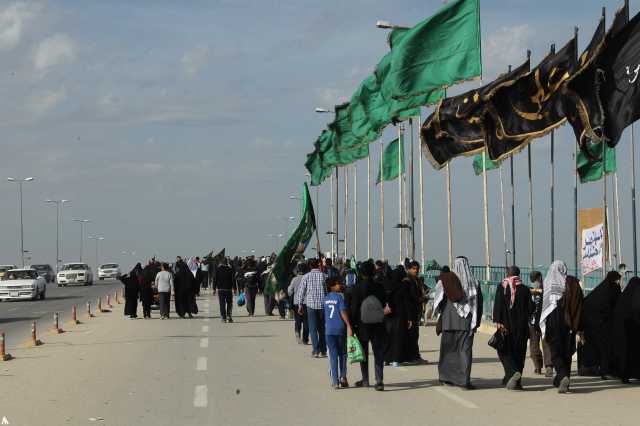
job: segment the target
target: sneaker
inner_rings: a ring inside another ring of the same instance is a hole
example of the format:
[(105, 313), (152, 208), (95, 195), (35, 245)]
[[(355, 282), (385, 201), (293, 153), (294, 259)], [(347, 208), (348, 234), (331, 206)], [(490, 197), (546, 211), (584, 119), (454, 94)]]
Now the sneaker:
[(349, 388), (349, 384), (346, 378), (344, 378), (340, 380), (340, 384), (339, 382), (341, 388)]
[(401, 365), (397, 362), (392, 362), (391, 365), (392, 368), (399, 368), (400, 366)]
[(545, 372), (545, 377), (550, 378), (552, 378), (554, 375), (553, 371), (553, 367), (546, 367)]
[(508, 381), (505, 387), (509, 390), (515, 390), (521, 378), (521, 373), (517, 372), (513, 374), (513, 375)]
[(319, 354), (319, 358), (327, 358), (327, 354), (326, 352), (322, 352)]
[(382, 383), (377, 383), (374, 387), (375, 390), (378, 391), (384, 391), (384, 384)]
[(228, 323), (233, 323), (234, 321), (230, 316), (227, 320)]
[(311, 354), (312, 359), (313, 358), (317, 358), (319, 357), (317, 353), (313, 352)]
[(560, 382), (558, 389), (558, 393), (560, 394), (564, 394), (569, 393), (570, 380), (569, 377), (564, 377)]
[(356, 388), (369, 387), (369, 383), (370, 382), (361, 380), (356, 382), (355, 383), (354, 385)]

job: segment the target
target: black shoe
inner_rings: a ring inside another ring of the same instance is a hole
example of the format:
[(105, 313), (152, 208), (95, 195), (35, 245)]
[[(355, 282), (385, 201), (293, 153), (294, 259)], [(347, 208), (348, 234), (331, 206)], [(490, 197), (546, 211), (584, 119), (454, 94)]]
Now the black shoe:
[(349, 384), (346, 378), (340, 380), (340, 387), (343, 388), (349, 388)]
[(369, 385), (368, 381), (365, 381), (361, 380), (356, 382), (355, 383), (354, 385), (356, 388), (369, 387)]
[(229, 323), (233, 323), (234, 322), (232, 318), (230, 316), (227, 321)]
[(382, 383), (377, 383), (374, 387), (375, 390), (378, 391), (384, 391), (384, 384)]
[(508, 381), (505, 387), (509, 390), (516, 390), (517, 386), (521, 379), (521, 373), (517, 372), (513, 374), (513, 375)]
[(463, 389), (468, 390), (476, 390), (477, 388), (472, 383), (468, 383), (468, 384), (462, 387)]

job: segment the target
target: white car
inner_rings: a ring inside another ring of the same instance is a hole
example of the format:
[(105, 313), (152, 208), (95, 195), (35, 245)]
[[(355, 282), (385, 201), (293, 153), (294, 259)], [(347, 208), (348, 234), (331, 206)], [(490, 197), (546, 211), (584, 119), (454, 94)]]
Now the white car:
[(57, 280), (58, 286), (66, 286), (69, 284), (93, 285), (93, 273), (90, 267), (85, 263), (68, 263), (63, 265), (62, 269), (57, 275)]
[(35, 300), (39, 297), (42, 301), (46, 296), (46, 281), (44, 277), (39, 276), (35, 269), (11, 269), (6, 272), (0, 283), (0, 300)]
[(98, 269), (98, 276), (99, 280), (110, 279), (117, 279), (121, 276), (121, 272), (118, 264), (112, 263), (108, 263), (110, 264), (105, 264), (101, 265)]

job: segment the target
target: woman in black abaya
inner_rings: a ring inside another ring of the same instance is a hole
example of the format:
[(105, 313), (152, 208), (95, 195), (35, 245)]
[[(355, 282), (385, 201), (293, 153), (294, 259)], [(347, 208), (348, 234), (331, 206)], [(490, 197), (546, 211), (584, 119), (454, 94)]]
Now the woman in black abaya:
[(600, 284), (585, 297), (583, 307), (584, 344), (578, 349), (578, 371), (580, 375), (598, 375), (607, 380), (612, 373), (611, 359), (612, 355), (611, 339), (613, 323), (613, 313), (621, 292), (620, 283), (621, 275), (615, 271), (610, 271), (604, 281)]
[(409, 313), (409, 298), (407, 292), (407, 286), (402, 283), (405, 273), (403, 269), (397, 268), (392, 272), (390, 277), (385, 284), (385, 288), (387, 295), (387, 300), (391, 313), (385, 317), (385, 325), (387, 332), (387, 342), (385, 350), (385, 363), (397, 366), (403, 362), (408, 361), (407, 350), (407, 346)]
[(620, 377), (623, 383), (628, 383), (631, 378), (640, 379), (640, 278), (634, 277), (629, 282), (619, 298), (614, 311), (613, 320), (613, 335), (612, 342), (614, 363), (617, 376)]

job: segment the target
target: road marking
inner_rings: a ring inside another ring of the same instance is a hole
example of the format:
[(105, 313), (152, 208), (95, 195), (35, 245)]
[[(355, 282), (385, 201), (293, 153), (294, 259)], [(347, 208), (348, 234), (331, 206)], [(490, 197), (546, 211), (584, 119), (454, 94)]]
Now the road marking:
[(9, 312), (13, 312), (17, 310), (19, 308), (12, 308), (7, 311)]
[(194, 407), (199, 408), (203, 408), (208, 406), (208, 400), (207, 396), (208, 390), (206, 385), (199, 385), (195, 387), (194, 394)]
[(200, 341), (200, 347), (203, 348), (208, 348), (209, 344), (209, 339), (208, 337), (206, 338), (201, 338)]
[(440, 387), (437, 386), (432, 388), (443, 395), (464, 407), (477, 410), (478, 406), (471, 402), (453, 393), (441, 386)]
[(196, 367), (197, 371), (207, 371), (207, 357), (198, 357)]
[(208, 325), (204, 325), (203, 327), (202, 325), (202, 332), (206, 333), (209, 332), (209, 327)]

